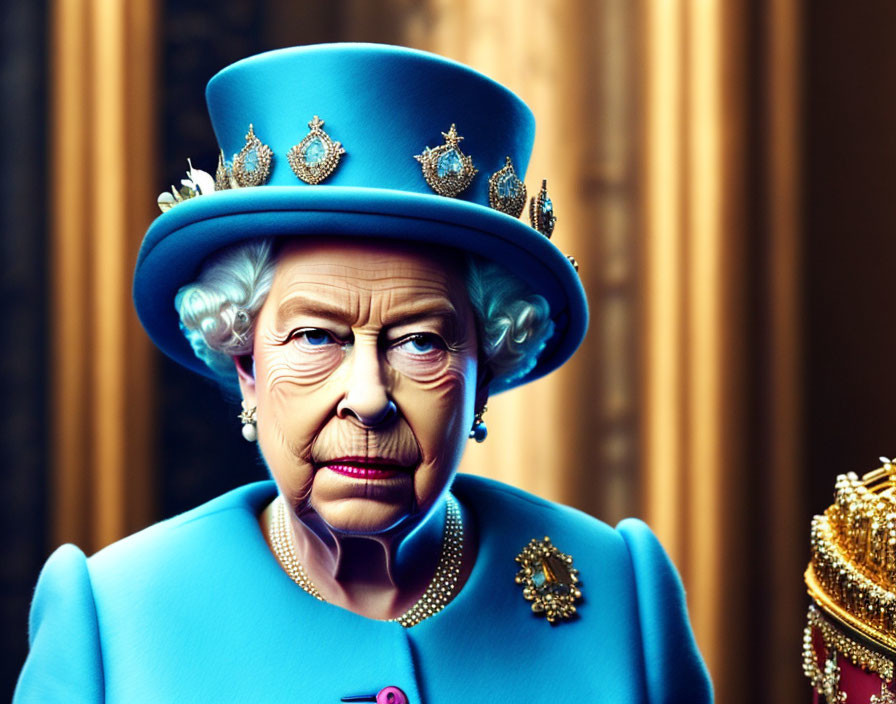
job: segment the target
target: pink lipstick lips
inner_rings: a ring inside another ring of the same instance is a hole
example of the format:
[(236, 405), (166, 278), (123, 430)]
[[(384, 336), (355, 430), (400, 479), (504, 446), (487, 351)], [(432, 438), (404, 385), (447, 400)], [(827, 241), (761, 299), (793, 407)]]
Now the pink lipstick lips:
[(321, 463), (321, 467), (324, 467), (338, 474), (352, 478), (370, 480), (385, 479), (410, 473), (411, 468), (398, 464), (393, 460), (378, 458), (338, 458)]

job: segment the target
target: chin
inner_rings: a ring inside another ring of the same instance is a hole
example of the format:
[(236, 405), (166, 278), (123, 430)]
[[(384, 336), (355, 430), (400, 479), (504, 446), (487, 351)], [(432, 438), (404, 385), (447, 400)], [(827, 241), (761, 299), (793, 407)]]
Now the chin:
[(368, 535), (384, 533), (397, 527), (412, 518), (417, 511), (412, 477), (405, 475), (383, 480), (355, 480), (324, 470), (315, 475), (309, 505), (333, 531), (346, 534)]
[(346, 535), (376, 535), (388, 532), (401, 526), (413, 518), (410, 506), (400, 507), (368, 499), (346, 499), (335, 504), (327, 503), (318, 507), (312, 500), (312, 507), (320, 518), (335, 532)]

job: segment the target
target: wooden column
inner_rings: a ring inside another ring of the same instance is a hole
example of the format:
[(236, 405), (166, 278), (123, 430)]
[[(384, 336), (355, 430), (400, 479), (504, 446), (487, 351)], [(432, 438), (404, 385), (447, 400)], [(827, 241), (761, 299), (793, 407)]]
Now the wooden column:
[(51, 55), (51, 147), (48, 168), (52, 175), (51, 207), (52, 367), (50, 371), (53, 426), (52, 543), (74, 541), (87, 551), (96, 549), (145, 524), (151, 515), (151, 358), (148, 341), (140, 329), (130, 299), (130, 283), (139, 242), (153, 214), (155, 121), (154, 112), (155, 53), (154, 4), (148, 0), (124, 3), (113, 0), (59, 0), (53, 5)]
[(714, 680), (718, 701), (745, 702), (758, 695), (796, 702), (799, 676), (797, 656), (802, 614), (800, 536), (806, 535), (798, 489), (801, 473), (799, 368), (801, 351), (799, 225), (799, 8), (797, 0), (762, 4), (697, 0), (680, 3), (655, 0), (645, 3), (644, 258), (645, 276), (643, 434), (646, 516), (679, 567), (687, 589), (694, 630)]
[(728, 29), (737, 26), (740, 10), (738, 3), (708, 2), (673, 3), (656, 1), (646, 4), (645, 25), (646, 75), (645, 92), (645, 339), (644, 436), (646, 516), (681, 571), (688, 592), (693, 628), (716, 683), (719, 701), (729, 701), (729, 682), (738, 664), (725, 654), (737, 649), (744, 635), (725, 621), (727, 609), (739, 614), (739, 585), (732, 577), (732, 564), (741, 553), (739, 485), (744, 477), (747, 403), (744, 397), (746, 329), (743, 305), (745, 233), (742, 216), (745, 205), (743, 140), (744, 110), (742, 36)]

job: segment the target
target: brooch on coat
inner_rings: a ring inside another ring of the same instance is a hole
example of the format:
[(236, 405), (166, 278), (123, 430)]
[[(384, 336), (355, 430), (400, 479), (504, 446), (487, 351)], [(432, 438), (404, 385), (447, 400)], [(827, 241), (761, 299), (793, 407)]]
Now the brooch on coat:
[(533, 612), (545, 616), (551, 624), (572, 618), (576, 612), (575, 602), (583, 596), (579, 586), (578, 570), (572, 567), (573, 557), (556, 549), (547, 535), (542, 541), (532, 539), (515, 559), (521, 567), (515, 578), (516, 583), (523, 587), (523, 597), (532, 603), (531, 607)]

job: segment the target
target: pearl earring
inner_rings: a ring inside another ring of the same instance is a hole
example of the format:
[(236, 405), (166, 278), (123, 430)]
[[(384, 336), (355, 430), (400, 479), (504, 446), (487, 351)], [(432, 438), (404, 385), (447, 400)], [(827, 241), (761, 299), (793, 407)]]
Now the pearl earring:
[(257, 436), (256, 416), (257, 408), (253, 406), (249, 408), (244, 400), (242, 403), (242, 411), (238, 417), (242, 424), (242, 434), (245, 440), (249, 442), (257, 442)]

